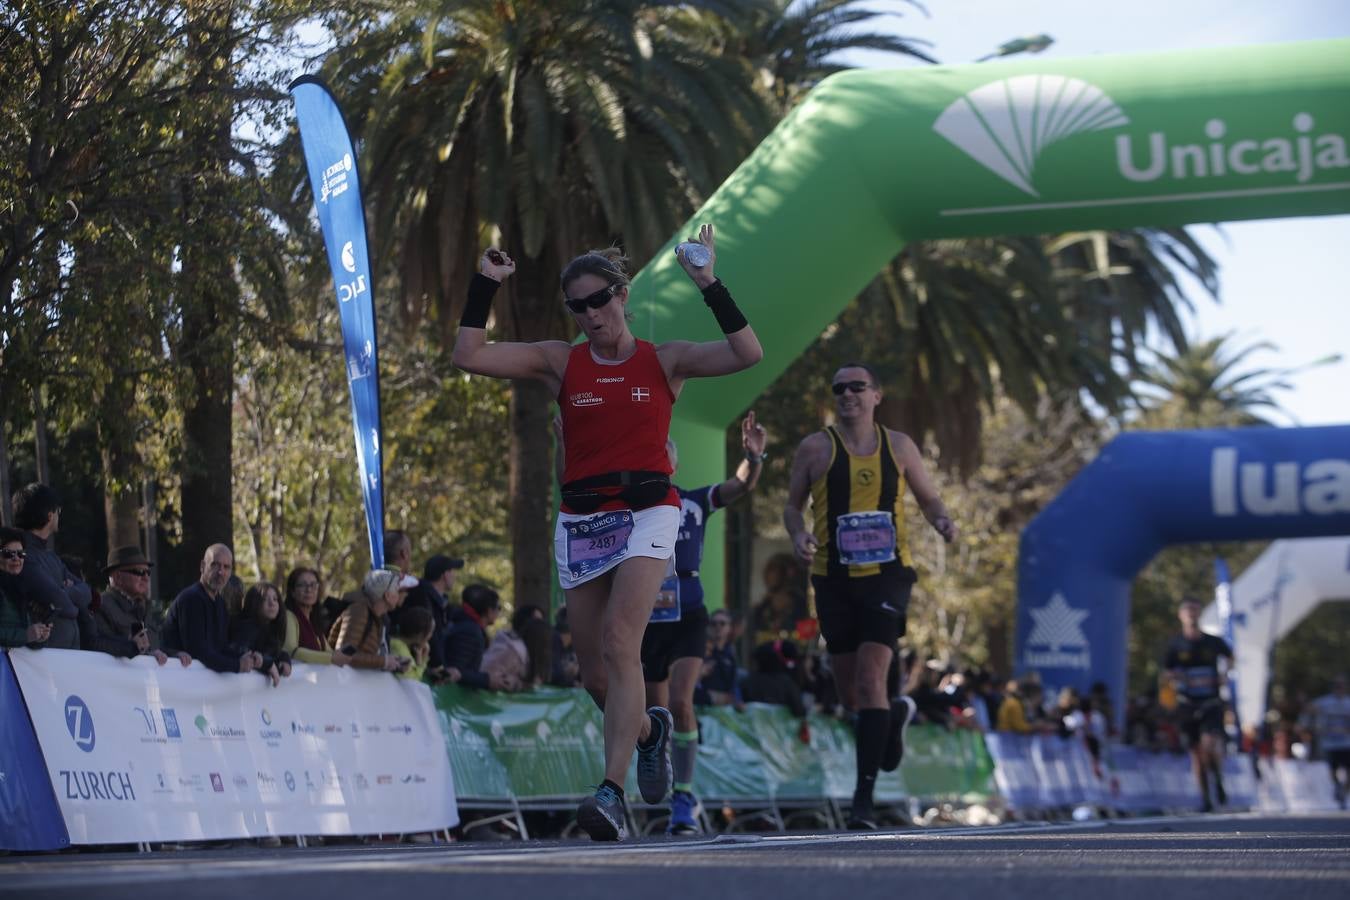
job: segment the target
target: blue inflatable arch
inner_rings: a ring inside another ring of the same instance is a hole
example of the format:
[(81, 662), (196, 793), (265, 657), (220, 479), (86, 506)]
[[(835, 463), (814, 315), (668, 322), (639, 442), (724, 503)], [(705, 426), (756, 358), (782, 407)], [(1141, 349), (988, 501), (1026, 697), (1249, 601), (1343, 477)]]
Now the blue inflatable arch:
[(1039, 671), (1048, 694), (1068, 685), (1085, 692), (1096, 680), (1107, 683), (1119, 724), (1125, 705), (1131, 584), (1136, 574), (1163, 546), (1192, 542), (1350, 535), (1350, 426), (1126, 433), (1114, 439), (1024, 531), (1020, 542), (1015, 657), (1018, 672)]

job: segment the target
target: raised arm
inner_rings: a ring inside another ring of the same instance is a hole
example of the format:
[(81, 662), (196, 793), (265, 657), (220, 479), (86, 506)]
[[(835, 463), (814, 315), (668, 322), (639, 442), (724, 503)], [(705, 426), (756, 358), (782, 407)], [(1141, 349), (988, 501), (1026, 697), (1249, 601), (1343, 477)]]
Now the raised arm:
[(711, 377), (734, 373), (751, 367), (762, 359), (763, 351), (758, 339), (735, 303), (726, 287), (714, 274), (716, 258), (713, 225), (704, 224), (695, 241), (704, 245), (710, 253), (706, 265), (696, 267), (677, 247), (677, 258), (686, 272), (703, 293), (704, 301), (712, 311), (725, 335), (724, 340), (700, 343), (673, 340), (659, 347), (659, 354), (673, 390), (677, 392), (684, 379), (696, 377)]
[(907, 482), (925, 518), (948, 544), (957, 538), (958, 531), (924, 466), (921, 455), (915, 442), (906, 435), (888, 429), (897, 463), (904, 473)]
[(486, 333), (486, 325), (493, 297), (503, 280), (515, 272), (515, 262), (508, 256), (493, 248), (484, 254), (480, 264), (481, 270), (471, 281), (466, 305), (456, 337), (452, 355), (453, 364), (466, 372), (492, 377), (543, 381), (555, 395), (561, 383), (561, 374), (565, 367), (569, 345), (562, 341), (488, 343)]
[(764, 427), (755, 421), (755, 413), (751, 410), (742, 422), (742, 442), (744, 457), (738, 466), (735, 475), (717, 486), (717, 501), (719, 506), (727, 506), (735, 502), (753, 490), (762, 472), (767, 437)]

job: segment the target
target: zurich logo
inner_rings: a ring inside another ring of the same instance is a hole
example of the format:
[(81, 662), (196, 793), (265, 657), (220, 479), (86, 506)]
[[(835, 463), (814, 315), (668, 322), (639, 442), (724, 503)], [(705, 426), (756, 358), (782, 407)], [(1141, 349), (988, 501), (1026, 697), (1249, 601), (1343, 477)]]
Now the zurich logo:
[(342, 266), (348, 273), (356, 273), (356, 263), (354, 255), (354, 251), (353, 242), (349, 241), (342, 246), (340, 255)]
[(1047, 147), (1075, 134), (1126, 126), (1130, 122), (1115, 102), (1100, 89), (1082, 80), (1054, 75), (1023, 75), (986, 84), (966, 94), (944, 110), (933, 126), (935, 131), (994, 173), (1029, 195), (1040, 197), (1032, 182), (1036, 161)]
[(66, 700), (64, 705), (67, 728), (77, 746), (84, 752), (92, 752), (94, 748), (96, 739), (93, 718), (85, 702), (76, 695), (71, 695)]
[(260, 718), (264, 725), (268, 726), (272, 726), (272, 720), (269, 712), (266, 708), (262, 708), (260, 714)]

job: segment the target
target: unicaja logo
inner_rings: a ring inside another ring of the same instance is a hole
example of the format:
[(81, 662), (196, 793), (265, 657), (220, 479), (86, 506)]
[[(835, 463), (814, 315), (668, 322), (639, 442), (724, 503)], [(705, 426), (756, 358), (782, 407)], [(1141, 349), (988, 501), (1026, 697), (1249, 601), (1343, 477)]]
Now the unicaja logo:
[(1130, 122), (1113, 100), (1097, 87), (1079, 79), (1052, 75), (1024, 75), (989, 83), (970, 92), (947, 107), (934, 124), (934, 130), (986, 168), (1031, 196), (1041, 196), (1033, 185), (1035, 164), (1043, 151), (1052, 144), (1077, 134), (1126, 126)]
[(1088, 611), (1071, 607), (1062, 593), (1056, 592), (1045, 606), (1029, 611), (1034, 623), (1033, 629), (1026, 641), (1025, 664), (1031, 667), (1090, 668), (1090, 657), (1087, 638), (1082, 629), (1082, 624), (1089, 615)]
[(1350, 513), (1350, 459), (1319, 459), (1302, 466), (1296, 461), (1261, 462), (1240, 462), (1237, 447), (1217, 447), (1212, 450), (1210, 467), (1212, 511), (1215, 516), (1232, 517), (1243, 513), (1256, 516), (1295, 515), (1303, 514), (1324, 515)]

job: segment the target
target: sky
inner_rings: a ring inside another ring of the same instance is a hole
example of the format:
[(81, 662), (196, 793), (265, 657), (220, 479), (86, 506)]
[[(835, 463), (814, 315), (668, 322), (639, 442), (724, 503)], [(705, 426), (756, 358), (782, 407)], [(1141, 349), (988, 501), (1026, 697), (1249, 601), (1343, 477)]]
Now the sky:
[[(1188, 323), (1193, 340), (1234, 332), (1238, 347), (1267, 340), (1279, 350), (1253, 353), (1243, 367), (1296, 368), (1338, 352), (1344, 357), (1338, 364), (1315, 367), (1291, 377), (1292, 389), (1275, 394), (1287, 417), (1276, 417), (1283, 424), (1317, 425), (1350, 423), (1350, 215), (1301, 219), (1280, 219), (1191, 227), (1220, 266), (1220, 301), (1216, 303), (1198, 286), (1189, 292), (1198, 307)], [(1045, 59), (1350, 37), (1350, 0), (925, 0), (928, 16), (904, 2), (877, 2), (869, 7), (899, 14), (885, 20), (894, 33), (930, 41), (929, 53), (945, 64), (977, 60), (1012, 38), (1045, 33), (1056, 41), (1041, 54)], [(871, 67), (903, 67), (909, 64), (888, 55), (870, 53), (847, 56), (849, 63)]]

